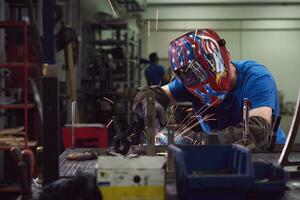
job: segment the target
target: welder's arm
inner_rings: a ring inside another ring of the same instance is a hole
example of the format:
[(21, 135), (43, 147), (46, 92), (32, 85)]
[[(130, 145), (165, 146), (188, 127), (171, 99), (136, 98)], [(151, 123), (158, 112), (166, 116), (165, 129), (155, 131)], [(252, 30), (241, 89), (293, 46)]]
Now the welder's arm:
[(271, 125), (272, 121), (272, 108), (270, 107), (264, 106), (262, 107), (256, 108), (249, 111), (249, 117), (254, 116), (262, 117), (263, 118)]
[(169, 100), (170, 104), (176, 104), (177, 103), (173, 96), (172, 95), (169, 89), (169, 86), (167, 85), (162, 86), (161, 88), (167, 96)]

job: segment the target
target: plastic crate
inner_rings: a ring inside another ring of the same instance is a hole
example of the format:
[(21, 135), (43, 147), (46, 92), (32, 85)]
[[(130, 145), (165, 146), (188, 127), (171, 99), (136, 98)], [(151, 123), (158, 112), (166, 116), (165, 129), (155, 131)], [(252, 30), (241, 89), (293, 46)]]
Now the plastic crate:
[(272, 199), (277, 198), (283, 196), (286, 189), (287, 189), (286, 184), (288, 180), (288, 173), (282, 168), (280, 166), (268, 163), (260, 162), (253, 162), (254, 176), (254, 180), (250, 189), (248, 193), (248, 197), (252, 199)]
[(175, 162), (175, 174), (177, 190), (179, 199), (194, 200), (199, 200), (203, 199), (216, 200), (228, 199), (233, 200), (237, 199), (241, 200), (246, 198), (246, 194), (250, 187), (253, 180), (253, 171), (250, 153), (248, 149), (239, 145), (231, 144), (233, 145), (208, 145), (200, 146), (190, 145), (186, 146), (170, 145), (170, 149)]

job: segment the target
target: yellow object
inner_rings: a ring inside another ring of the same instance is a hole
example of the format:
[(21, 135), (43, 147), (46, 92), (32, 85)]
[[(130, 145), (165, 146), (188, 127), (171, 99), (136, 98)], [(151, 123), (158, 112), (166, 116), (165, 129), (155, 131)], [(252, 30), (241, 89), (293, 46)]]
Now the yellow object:
[(97, 167), (96, 171), (97, 177), (97, 183), (102, 195), (103, 200), (164, 200), (165, 198), (165, 167), (164, 169), (166, 158), (161, 156), (141, 156), (132, 158), (126, 157), (98, 156)]
[(162, 186), (101, 186), (99, 188), (101, 192), (103, 200), (133, 200), (131, 199), (140, 200), (164, 200), (165, 198), (164, 187)]

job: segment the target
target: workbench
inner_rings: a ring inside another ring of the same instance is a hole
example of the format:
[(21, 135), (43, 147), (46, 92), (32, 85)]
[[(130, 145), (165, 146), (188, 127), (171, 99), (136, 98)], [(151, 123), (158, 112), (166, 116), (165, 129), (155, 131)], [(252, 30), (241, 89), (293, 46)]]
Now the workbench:
[[(66, 149), (59, 157), (59, 169), (60, 177), (70, 177), (75, 176), (79, 172), (85, 174), (95, 174), (95, 168), (97, 161), (96, 159), (92, 160), (82, 161), (70, 161), (65, 158), (70, 153), (84, 152), (88, 151), (97, 153), (99, 155), (107, 155), (107, 149), (87, 148), (76, 148), (74, 149)], [(286, 191), (284, 197), (280, 198), (283, 200), (300, 200), (300, 178), (298, 179), (292, 179), (288, 182), (288, 186), (291, 190)], [(167, 199), (172, 200), (177, 200), (176, 193), (177, 195), (176, 188), (176, 184), (173, 182), (167, 182), (166, 187), (166, 191)], [(296, 152), (298, 153), (293, 153), (292, 157), (295, 159), (298, 158), (300, 161), (300, 153)], [(261, 160), (262, 158), (261, 156), (257, 156), (257, 154), (253, 154), (253, 160)], [(271, 155), (275, 158), (279, 157), (280, 153), (274, 153)]]

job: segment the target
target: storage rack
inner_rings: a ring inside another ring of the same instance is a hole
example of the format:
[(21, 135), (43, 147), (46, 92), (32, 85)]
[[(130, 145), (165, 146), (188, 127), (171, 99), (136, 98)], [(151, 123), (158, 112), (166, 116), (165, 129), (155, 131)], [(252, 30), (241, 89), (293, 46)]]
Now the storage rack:
[[(23, 45), (23, 55), (24, 59), (22, 63), (2, 63), (0, 64), (0, 68), (14, 69), (23, 70), (24, 77), (23, 88), (24, 94), (23, 98), (24, 102), (23, 103), (7, 105), (0, 105), (0, 109), (9, 110), (7, 109), (15, 110), (19, 109), (24, 110), (24, 149), (28, 148), (28, 110), (34, 108), (34, 104), (29, 103), (28, 100), (28, 69), (29, 67), (33, 67), (35, 65), (30, 64), (28, 60), (28, 30), (30, 25), (27, 22), (23, 21), (0, 21), (0, 29), (17, 28), (23, 29), (24, 42)], [(4, 149), (11, 148), (9, 147), (4, 147)]]
[[(140, 85), (140, 79), (141, 69), (139, 64), (140, 54), (140, 40), (138, 35), (131, 29), (126, 21), (122, 20), (108, 20), (104, 21), (100, 21), (99, 23), (90, 23), (85, 25), (85, 30), (88, 30), (85, 37), (84, 36), (85, 42), (84, 52), (96, 52), (100, 49), (109, 47), (113, 48), (115, 47), (119, 47), (123, 48), (124, 58), (116, 58), (112, 59), (112, 63), (119, 67), (122, 66), (121, 74), (118, 70), (113, 71), (113, 74), (111, 82), (115, 84), (123, 85), (125, 91), (123, 92), (124, 96), (118, 99), (119, 102), (124, 102), (125, 110), (123, 117), (127, 116), (126, 117), (128, 123), (130, 123), (131, 113), (131, 106), (133, 98), (129, 96), (135, 88)], [(112, 98), (114, 92), (117, 95), (116, 91), (109, 90), (105, 91), (101, 90), (102, 93), (108, 93)], [(110, 31), (112, 37), (108, 38), (103, 37), (105, 31)], [(87, 54), (82, 57), (87, 58)], [(98, 34), (98, 37), (94, 36)], [(115, 113), (121, 115), (121, 113)]]

